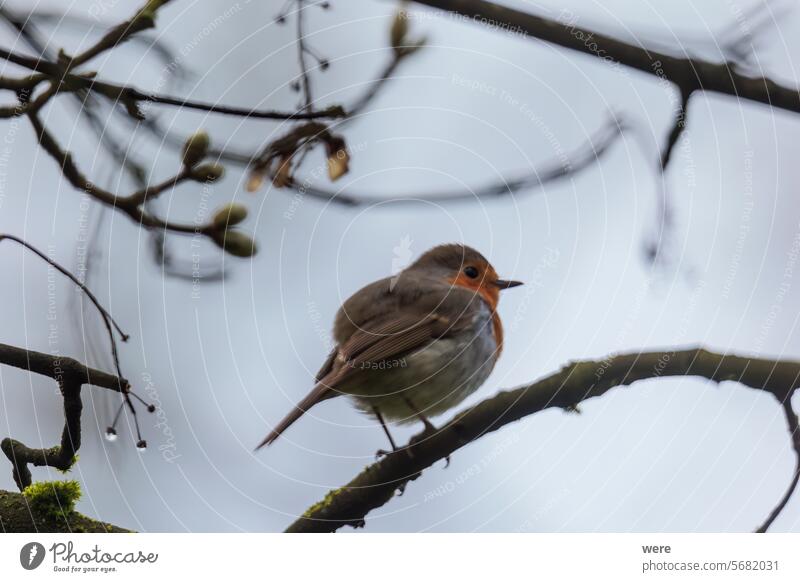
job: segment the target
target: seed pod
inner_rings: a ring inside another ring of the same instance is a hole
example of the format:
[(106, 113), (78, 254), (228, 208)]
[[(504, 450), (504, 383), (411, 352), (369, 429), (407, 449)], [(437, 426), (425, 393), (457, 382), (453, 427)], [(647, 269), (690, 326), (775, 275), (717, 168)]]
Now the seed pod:
[(200, 130), (187, 138), (182, 151), (182, 162), (186, 168), (191, 168), (195, 166), (207, 155), (210, 144), (210, 138), (207, 132)]
[(216, 243), (227, 252), (235, 256), (245, 258), (254, 256), (257, 251), (257, 247), (255, 241), (247, 235), (239, 231), (231, 229), (226, 229), (213, 238)]
[(212, 222), (215, 228), (222, 230), (238, 224), (245, 220), (248, 213), (247, 209), (244, 205), (236, 203), (230, 203), (217, 210), (213, 217)]
[(199, 181), (211, 183), (215, 182), (221, 178), (224, 174), (225, 170), (221, 164), (213, 163), (205, 163), (194, 168), (191, 173), (193, 179)]
[(408, 15), (406, 10), (406, 6), (401, 6), (395, 13), (390, 29), (390, 43), (393, 49), (398, 52), (401, 51), (405, 43), (406, 37), (408, 30)]

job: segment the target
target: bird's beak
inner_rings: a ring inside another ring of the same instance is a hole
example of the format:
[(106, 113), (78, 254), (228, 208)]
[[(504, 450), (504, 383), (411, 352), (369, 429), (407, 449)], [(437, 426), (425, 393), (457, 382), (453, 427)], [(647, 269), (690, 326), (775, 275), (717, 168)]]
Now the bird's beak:
[(508, 289), (522, 285), (524, 284), (519, 281), (497, 279), (494, 283), (498, 288), (503, 289)]

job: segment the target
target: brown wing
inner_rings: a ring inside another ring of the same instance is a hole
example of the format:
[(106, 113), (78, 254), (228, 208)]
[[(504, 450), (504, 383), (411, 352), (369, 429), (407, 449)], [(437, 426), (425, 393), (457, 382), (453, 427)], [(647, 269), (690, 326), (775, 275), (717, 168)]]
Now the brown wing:
[(336, 388), (341, 382), (360, 369), (364, 363), (371, 363), (389, 359), (397, 359), (425, 345), (433, 339), (441, 336), (447, 332), (450, 322), (444, 318), (433, 315), (420, 316), (392, 314), (392, 316), (369, 327), (357, 330), (339, 349), (332, 352), (319, 374), (317, 384), (307, 396), (299, 402), (291, 412), (277, 424), (267, 437), (258, 445), (257, 449), (270, 444), (311, 407), (320, 402), (340, 394)]
[(320, 369), (317, 373), (315, 377), (315, 382), (318, 382), (324, 377), (332, 370), (336, 357), (338, 353), (338, 349), (334, 348), (329, 354), (324, 363)]

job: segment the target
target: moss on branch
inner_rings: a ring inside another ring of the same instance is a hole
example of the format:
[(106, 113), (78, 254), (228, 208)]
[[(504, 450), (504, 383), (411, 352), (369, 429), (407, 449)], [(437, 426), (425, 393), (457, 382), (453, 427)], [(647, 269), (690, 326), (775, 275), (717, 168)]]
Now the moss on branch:
[(24, 493), (11, 492), (0, 490), (0, 531), (7, 533), (123, 533), (131, 531), (120, 527), (92, 519), (74, 510), (74, 503), (81, 494), (76, 482), (41, 482), (28, 487)]

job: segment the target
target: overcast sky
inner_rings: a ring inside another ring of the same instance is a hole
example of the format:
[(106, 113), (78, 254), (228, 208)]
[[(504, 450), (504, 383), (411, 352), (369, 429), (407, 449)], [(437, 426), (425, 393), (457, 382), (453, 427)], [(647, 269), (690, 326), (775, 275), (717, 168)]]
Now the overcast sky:
[[(244, 172), (231, 166), (224, 180), (207, 190), (185, 184), (159, 202), (162, 215), (185, 222), (232, 199), (247, 205), (260, 253), (251, 261), (222, 256), (211, 244), (170, 237), (171, 253), (191, 265), (194, 252), (203, 271), (224, 266), (226, 281), (199, 285), (165, 276), (152, 258), (149, 236), (121, 213), (105, 211), (63, 181), (54, 162), (36, 147), (32, 130), (24, 121), (0, 123), (6, 154), (0, 167), (0, 230), (20, 235), (72, 268), (79, 268), (94, 232), (91, 285), (132, 338), (121, 350), (123, 370), (141, 395), (160, 404), (159, 413), (141, 418), (148, 451), (136, 452), (130, 419), (125, 417), (114, 444), (102, 439), (119, 400), (99, 389), (85, 389), (81, 459), (70, 475), (83, 485), (82, 512), (125, 527), (146, 531), (275, 531), (361, 470), (386, 443), (380, 428), (341, 398), (317, 406), (270, 448), (253, 454), (253, 447), (307, 390), (330, 345), (330, 324), (339, 305), (349, 294), (437, 244), (459, 240), (484, 252), (502, 275), (528, 283), (504, 295), (499, 309), (506, 326), (505, 351), (489, 381), (460, 408), (554, 371), (572, 359), (601, 358), (613, 352), (701, 344), (717, 351), (799, 359), (797, 258), (800, 245), (797, 148), (800, 116), (714, 94), (692, 97), (687, 128), (664, 180), (675, 210), (666, 265), (645, 261), (643, 247), (654, 231), (660, 180), (654, 169), (674, 111), (675, 94), (653, 77), (412, 5), (412, 35), (426, 36), (428, 45), (405, 63), (368, 111), (341, 131), (353, 150), (351, 173), (331, 187), (380, 197), (386, 201), (354, 209), (269, 189), (246, 194)], [(794, 462), (781, 409), (772, 397), (734, 384), (672, 378), (639, 383), (583, 404), (579, 415), (550, 410), (504, 428), (455, 453), (448, 469), (440, 462), (367, 520), (366, 531), (749, 531), (762, 522), (790, 482)], [(205, 101), (290, 110), (299, 102), (289, 85), (298, 76), (293, 15), (285, 27), (273, 23), (282, 2), (175, 1), (159, 15), (157, 33), (191, 74), (181, 85), (168, 81), (167, 65), (140, 44), (130, 44), (96, 61), (102, 77)], [(530, 11), (675, 52), (722, 61), (720, 45), (754, 25), (751, 2), (575, 2), (514, 2)], [(87, 306), (82, 317), (74, 288), (16, 247), (1, 245), (2, 342), (73, 356), (108, 370), (107, 341), (97, 316)], [(308, 8), (308, 43), (332, 63), (328, 72), (311, 74), (318, 106), (352, 102), (390, 57), (387, 41), (394, 3), (333, 0), (331, 9)], [(571, 157), (611, 116), (632, 126), (598, 163), (564, 181), (493, 200), (441, 203), (400, 200), (443, 189), (470, 190)], [(4, 367), (0, 371), (0, 433), (37, 447), (56, 444), (61, 431), (60, 401), (53, 382)], [(110, 160), (65, 95), (43, 117), (94, 181), (124, 194), (134, 187)], [(215, 144), (254, 149), (288, 130), (280, 123), (229, 118), (154, 106), (148, 111), (181, 135), (205, 127)], [(761, 10), (775, 19), (760, 38), (750, 67), (791, 85), (798, 78), (793, 59), (800, 55), (799, 16), (776, 2)], [(180, 158), (173, 149), (116, 117), (108, 127), (159, 180), (175, 172)], [(133, 2), (39, 2), (37, 10), (58, 10), (103, 25), (129, 17)], [(97, 37), (66, 21), (40, 27), (53, 45), (74, 52)], [(774, 525), (776, 531), (800, 530), (800, 499), (794, 499)], [(1, 45), (29, 51), (5, 28)], [(0, 470), (0, 488), (13, 489), (10, 466)], [(317, 152), (306, 159), (306, 175), (324, 161)], [(420, 427), (392, 429), (404, 441)], [(25, 11), (31, 3), (8, 1), (2, 5)], [(47, 470), (34, 469), (34, 479), (48, 479)]]

